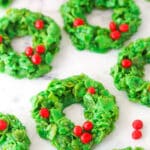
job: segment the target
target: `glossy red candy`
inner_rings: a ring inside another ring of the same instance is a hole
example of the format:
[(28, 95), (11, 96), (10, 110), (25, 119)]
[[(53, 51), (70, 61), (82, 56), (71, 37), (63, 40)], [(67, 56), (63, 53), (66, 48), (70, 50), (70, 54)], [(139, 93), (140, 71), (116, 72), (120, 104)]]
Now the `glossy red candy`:
[(0, 34), (0, 45), (3, 41), (3, 38)]
[(80, 18), (76, 18), (73, 23), (73, 26), (76, 27), (83, 25), (84, 25), (84, 20)]
[(75, 126), (73, 130), (74, 135), (79, 137), (80, 135), (81, 137), (82, 131), (82, 127), (80, 126)]
[(93, 129), (93, 123), (90, 121), (86, 121), (83, 125), (83, 129), (87, 131), (89, 131)]
[(4, 120), (0, 120), (0, 131), (4, 131), (7, 127), (7, 122)]
[(142, 132), (138, 130), (134, 130), (132, 133), (132, 138), (136, 140), (141, 138), (142, 136)]
[(41, 64), (42, 59), (40, 55), (38, 54), (34, 54), (31, 58), (31, 59), (33, 63), (33, 64), (37, 65)]
[(129, 59), (123, 59), (122, 62), (122, 67), (126, 68), (130, 68), (132, 65), (132, 61)]
[(49, 110), (46, 108), (41, 108), (39, 112), (40, 116), (44, 118), (49, 118), (50, 114)]
[(111, 31), (115, 31), (117, 28), (117, 27), (116, 23), (112, 21), (111, 23), (110, 21), (109, 27)]
[(39, 30), (44, 28), (44, 21), (42, 20), (36, 20), (35, 25), (35, 27)]
[(27, 57), (32, 56), (33, 52), (33, 48), (31, 47), (27, 47), (25, 50), (26, 57), (27, 56), (29, 56)]
[(95, 88), (93, 87), (89, 87), (87, 91), (87, 92), (91, 94), (95, 94), (96, 92)]
[(133, 128), (136, 129), (142, 129), (143, 125), (143, 122), (140, 120), (134, 120), (132, 124)]
[(43, 45), (38, 45), (36, 48), (36, 52), (40, 54), (43, 54), (45, 51), (45, 46)]
[(128, 32), (129, 28), (128, 24), (123, 24), (119, 26), (119, 30), (122, 32)]
[(112, 31), (110, 35), (110, 36), (113, 40), (117, 40), (120, 39), (121, 35), (121, 33), (119, 31), (115, 30), (116, 31)]
[(81, 142), (84, 144), (89, 144), (87, 143), (91, 142), (92, 138), (92, 135), (90, 133), (86, 132), (82, 134), (80, 138)]

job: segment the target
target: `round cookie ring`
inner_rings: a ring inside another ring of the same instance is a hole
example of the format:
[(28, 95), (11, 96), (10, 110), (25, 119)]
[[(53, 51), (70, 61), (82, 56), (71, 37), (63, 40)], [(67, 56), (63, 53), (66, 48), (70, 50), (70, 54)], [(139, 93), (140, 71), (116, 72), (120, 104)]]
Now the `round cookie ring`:
[[(48, 64), (50, 64), (55, 54), (58, 52), (59, 48), (60, 38), (61, 40), (60, 30), (57, 24), (50, 18), (45, 16), (40, 13), (38, 13), (32, 12), (26, 9), (9, 9), (7, 12), (6, 16), (0, 18), (0, 72), (4, 72), (8, 74), (17, 78), (36, 78), (41, 76), (49, 72), (52, 67)], [(26, 48), (24, 52), (20, 53), (18, 53), (13, 49), (11, 45), (11, 41), (16, 37), (19, 37), (28, 36), (28, 35), (32, 37), (33, 46), (30, 46)]]
[(22, 124), (14, 115), (4, 114), (0, 113), (0, 149), (3, 150), (29, 150), (30, 142), (30, 141), (26, 133), (26, 129), (25, 128)]
[(150, 82), (143, 79), (144, 73), (144, 67), (145, 65), (150, 63), (150, 38), (146, 38), (148, 39), (143, 39), (137, 40), (137, 41), (132, 43), (128, 46), (123, 49), (119, 55), (117, 64), (112, 68), (111, 73), (114, 79), (114, 82), (116, 86), (119, 90), (123, 90), (127, 92), (130, 101), (131, 101), (145, 105), (149, 107), (150, 107)]
[(0, 7), (4, 8), (8, 6), (12, 3), (13, 0), (0, 0)]
[[(137, 30), (141, 22), (140, 16), (140, 12), (138, 7), (133, 0), (116, 0), (114, 1), (110, 0), (104, 1), (106, 0), (68, 0), (68, 2), (62, 5), (61, 9), (61, 13), (64, 20), (64, 27), (68, 34), (69, 34), (73, 44), (74, 44), (77, 49), (82, 50), (88, 49), (88, 50), (96, 52), (101, 53), (107, 52), (108, 50), (113, 49), (120, 48), (126, 40), (130, 38)], [(99, 10), (109, 9), (113, 10), (112, 19), (111, 23), (110, 21), (109, 29), (96, 26), (90, 25), (87, 20), (86, 15), (87, 14), (91, 13), (94, 8), (101, 9)]]
[[(107, 135), (114, 129), (114, 124), (118, 116), (118, 108), (116, 104), (115, 97), (110, 94), (103, 86), (102, 84), (89, 78), (88, 76), (82, 74), (82, 75), (73, 76), (62, 80), (55, 79), (51, 81), (48, 87), (45, 91), (40, 92), (37, 96), (33, 97), (32, 102), (33, 106), (32, 115), (36, 122), (36, 126), (38, 134), (43, 138), (48, 140), (59, 150), (65, 149), (70, 150), (90, 150), (95, 145), (100, 143), (103, 139)], [(77, 126), (67, 118), (63, 112), (64, 109), (72, 104), (76, 103), (81, 104), (84, 109), (84, 115), (88, 123), (84, 124), (84, 128)]]

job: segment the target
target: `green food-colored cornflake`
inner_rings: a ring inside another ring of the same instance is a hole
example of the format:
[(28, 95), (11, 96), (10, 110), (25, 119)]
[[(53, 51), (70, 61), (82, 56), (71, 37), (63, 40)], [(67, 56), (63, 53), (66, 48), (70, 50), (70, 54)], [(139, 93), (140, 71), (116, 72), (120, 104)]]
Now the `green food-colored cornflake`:
[[(0, 72), (4, 72), (8, 74), (17, 78), (36, 78), (41, 76), (47, 73), (51, 70), (51, 68), (50, 64), (54, 56), (58, 51), (59, 49), (59, 45), (61, 37), (60, 29), (56, 23), (50, 18), (45, 16), (40, 13), (38, 13), (32, 12), (26, 9), (9, 9), (7, 12), (6, 16), (0, 18), (0, 36), (2, 37), (2, 41), (0, 44)], [(34, 54), (36, 50), (35, 50), (38, 45), (43, 45), (45, 46), (45, 50), (44, 54), (41, 54), (42, 61), (40, 64), (36, 65), (32, 63), (31, 58), (26, 56), (24, 51), (20, 54), (18, 53), (12, 48), (11, 43), (12, 39), (16, 38), (14, 37), (19, 37), (26, 36), (28, 35), (32, 37), (33, 46)], [(44, 28), (39, 30), (35, 27), (35, 22), (38, 20), (42, 20), (44, 23)]]
[[(69, 33), (71, 39), (76, 48), (80, 50), (88, 49), (95, 52), (101, 53), (106, 52), (111, 49), (113, 49), (120, 48), (126, 40), (130, 38), (137, 30), (141, 22), (140, 16), (140, 12), (138, 7), (133, 0), (84, 0), (67, 0), (69, 1), (62, 5), (61, 9), (61, 13), (64, 20), (64, 26), (65, 30)], [(122, 37), (117, 40), (112, 40), (110, 37), (110, 33), (111, 33), (109, 29), (91, 25), (88, 22), (86, 18), (86, 14), (91, 13), (94, 8), (102, 10), (109, 9), (113, 10), (112, 19), (117, 25), (117, 29), (122, 24), (128, 24), (129, 28), (129, 32), (123, 32), (122, 31), (121, 36)], [(75, 27), (73, 26), (73, 22), (78, 18), (81, 18), (86, 23), (83, 25), (79, 25), (81, 26)]]
[(117, 149), (112, 149), (115, 150), (143, 150), (145, 149), (141, 147), (137, 147), (133, 148), (131, 147), (125, 147), (127, 148)]
[[(139, 103), (147, 106), (150, 107), (150, 82), (143, 79), (144, 73), (144, 67), (145, 65), (150, 63), (150, 38), (146, 38), (148, 39), (140, 39), (135, 42), (132, 43), (128, 46), (124, 48), (123, 49), (119, 55), (118, 59), (118, 63), (112, 68), (111, 73), (114, 79), (114, 82), (116, 86), (119, 90), (123, 90), (126, 91), (131, 101)], [(124, 60), (125, 59), (129, 59), (132, 63), (132, 65), (128, 68), (124, 68), (122, 65), (122, 60)]]
[(0, 0), (0, 7), (3, 7), (4, 8), (8, 6), (12, 3), (13, 0)]
[[(114, 123), (118, 117), (118, 108), (116, 104), (115, 97), (110, 94), (103, 86), (102, 84), (98, 82), (93, 80), (87, 76), (82, 74), (82, 75), (73, 76), (62, 80), (56, 79), (52, 80), (46, 90), (41, 92), (37, 95), (32, 98), (32, 102), (33, 106), (32, 115), (36, 122), (37, 131), (41, 137), (48, 140), (59, 150), (90, 150), (95, 145), (101, 143), (104, 137), (106, 137), (114, 128)], [(93, 123), (93, 128), (91, 132), (93, 139), (90, 143), (84, 144), (79, 140), (81, 139), (73, 134), (74, 123), (66, 117), (63, 111), (65, 108), (76, 103), (81, 104), (84, 109), (84, 114), (85, 118)], [(47, 118), (43, 118), (40, 113), (42, 108), (46, 108), (50, 114)], [(86, 90), (90, 87), (94, 87), (96, 91), (96, 94), (91, 94)]]
[(2, 120), (6, 122), (7, 124), (7, 128), (5, 130), (1, 130), (0, 133), (0, 150), (29, 150), (30, 142), (30, 141), (26, 133), (26, 129), (25, 128), (22, 124), (15, 116), (7, 114), (4, 114), (0, 113), (0, 120)]

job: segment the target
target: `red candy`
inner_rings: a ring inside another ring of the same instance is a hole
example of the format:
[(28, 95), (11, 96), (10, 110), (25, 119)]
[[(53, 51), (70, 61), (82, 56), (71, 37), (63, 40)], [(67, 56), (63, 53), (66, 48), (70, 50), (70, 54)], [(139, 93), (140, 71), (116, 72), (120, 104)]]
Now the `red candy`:
[(7, 122), (4, 120), (0, 120), (0, 131), (4, 131), (7, 127)]
[(39, 30), (44, 28), (44, 24), (43, 20), (36, 20), (35, 25), (36, 28), (39, 29)]
[(46, 108), (41, 108), (41, 110), (39, 112), (40, 116), (44, 118), (49, 118), (50, 114), (49, 110)]
[(3, 38), (0, 34), (0, 45), (3, 41)]
[(117, 27), (116, 23), (112, 21), (111, 23), (110, 21), (109, 27), (111, 31), (115, 31), (117, 28)]
[(90, 121), (86, 121), (83, 125), (84, 130), (89, 131), (93, 129), (93, 123)]
[(75, 126), (73, 130), (74, 135), (79, 137), (80, 135), (81, 137), (82, 131), (82, 127), (80, 126)]
[(83, 130), (84, 128), (84, 131), (91, 131), (93, 128), (93, 123), (91, 121), (87, 121), (83, 124), (83, 128), (82, 130), (82, 127), (80, 126), (75, 126), (73, 130), (74, 135), (78, 137), (80, 137), (81, 142), (84, 144), (85, 144), (89, 143), (92, 139), (92, 134), (91, 134), (87, 132), (85, 132), (83, 134)]
[(91, 142), (92, 138), (92, 135), (89, 133), (86, 132), (82, 134), (80, 138), (81, 142), (84, 144), (89, 144), (87, 143)]
[(116, 30), (116, 31), (111, 32), (110, 36), (113, 40), (117, 40), (121, 37), (121, 33), (120, 32)]
[(93, 87), (89, 87), (87, 91), (87, 92), (91, 94), (95, 94), (96, 92), (95, 88)]
[(136, 140), (141, 138), (142, 136), (142, 132), (138, 130), (134, 130), (132, 133), (132, 138)]
[(31, 58), (31, 59), (33, 63), (33, 64), (37, 65), (41, 64), (42, 59), (40, 55), (38, 54), (34, 54)]
[(130, 29), (129, 28), (128, 24), (122, 24), (119, 26), (119, 30), (122, 32), (126, 32)]
[(130, 68), (132, 65), (132, 61), (129, 59), (123, 59), (122, 62), (122, 67), (126, 68)]
[(140, 120), (137, 120), (133, 121), (132, 125), (134, 129), (142, 129), (143, 125), (143, 122)]
[(73, 26), (76, 27), (83, 25), (84, 25), (84, 20), (80, 18), (76, 18), (73, 23)]
[(26, 57), (27, 56), (29, 56), (27, 57), (32, 56), (33, 52), (33, 48), (31, 47), (27, 47), (25, 50)]
[(38, 45), (36, 48), (36, 52), (40, 54), (43, 54), (45, 51), (45, 46), (43, 45)]

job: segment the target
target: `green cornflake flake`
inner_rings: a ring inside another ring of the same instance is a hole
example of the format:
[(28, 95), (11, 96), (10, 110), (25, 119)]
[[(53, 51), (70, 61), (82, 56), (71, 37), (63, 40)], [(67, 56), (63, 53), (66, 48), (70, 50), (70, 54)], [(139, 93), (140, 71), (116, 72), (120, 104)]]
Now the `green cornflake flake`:
[[(71, 40), (75, 47), (79, 50), (83, 50), (87, 49), (94, 52), (101, 53), (107, 52), (108, 50), (113, 49), (117, 49), (121, 47), (122, 47), (123, 43), (127, 40), (136, 32), (137, 32), (138, 28), (141, 23), (140, 12), (139, 7), (135, 4), (134, 0), (81, 0), (69, 0), (64, 4), (62, 5), (60, 11), (64, 21), (64, 28), (66, 31), (70, 36)], [(128, 24), (129, 28), (130, 29), (126, 32), (121, 32), (121, 36), (122, 37), (117, 40), (115, 40), (111, 39), (110, 35), (111, 31), (107, 28), (103, 28), (98, 26), (94, 26), (88, 23), (87, 18), (86, 20), (86, 15), (92, 12), (95, 8), (103, 11), (104, 10), (109, 9), (113, 10), (112, 19), (117, 25), (117, 29), (122, 24)], [(84, 24), (76, 27), (73, 26), (74, 21), (78, 18), (84, 20)]]
[[(9, 9), (4, 17), (0, 18), (0, 36), (2, 36), (2, 43), (0, 43), (0, 72), (3, 72), (8, 74), (17, 78), (30, 78), (28, 79), (37, 78), (41, 76), (42, 76), (50, 71), (51, 71), (52, 67), (50, 65), (53, 59), (53, 58), (58, 51), (61, 37), (60, 29), (56, 23), (50, 18), (41, 14), (41, 13), (32, 12), (26, 9)], [(21, 54), (18, 53), (14, 50), (13, 49), (11, 45), (11, 41), (16, 37), (21, 37), (24, 36), (31, 36), (32, 38), (32, 42), (33, 52), (35, 55), (36, 51), (36, 47), (41, 44), (45, 46), (45, 51), (42, 55), (41, 53), (40, 55), (42, 59), (42, 62), (38, 65), (33, 64), (30, 57), (27, 57), (23, 51)], [(38, 20), (43, 20), (44, 24), (44, 28), (39, 30), (35, 28), (35, 22)]]
[(49, 130), (50, 130), (49, 135), (50, 140), (53, 140), (57, 132), (57, 126), (55, 124), (51, 124)]
[(49, 52), (45, 55), (45, 60), (46, 64), (50, 64), (53, 58), (52, 54)]
[[(32, 98), (32, 115), (35, 120), (36, 124), (36, 128), (39, 135), (43, 138), (50, 141), (58, 150), (91, 150), (95, 145), (100, 143), (114, 128), (114, 124), (118, 117), (119, 112), (118, 107), (116, 104), (115, 97), (108, 92), (103, 86), (102, 84), (98, 82), (93, 80), (87, 76), (83, 74), (81, 74), (64, 79), (60, 80), (61, 79), (53, 79), (49, 84), (46, 90), (41, 92)], [(79, 137), (75, 136), (73, 133), (74, 123), (66, 117), (63, 111), (65, 108), (75, 103), (83, 105), (84, 111), (84, 117), (93, 123), (93, 128), (91, 132), (93, 139), (90, 143), (86, 144), (82, 143)], [(42, 118), (38, 112), (44, 107), (49, 111), (50, 115), (48, 118)], [(86, 91), (90, 87), (94, 87), (96, 91), (96, 94), (91, 94)]]

